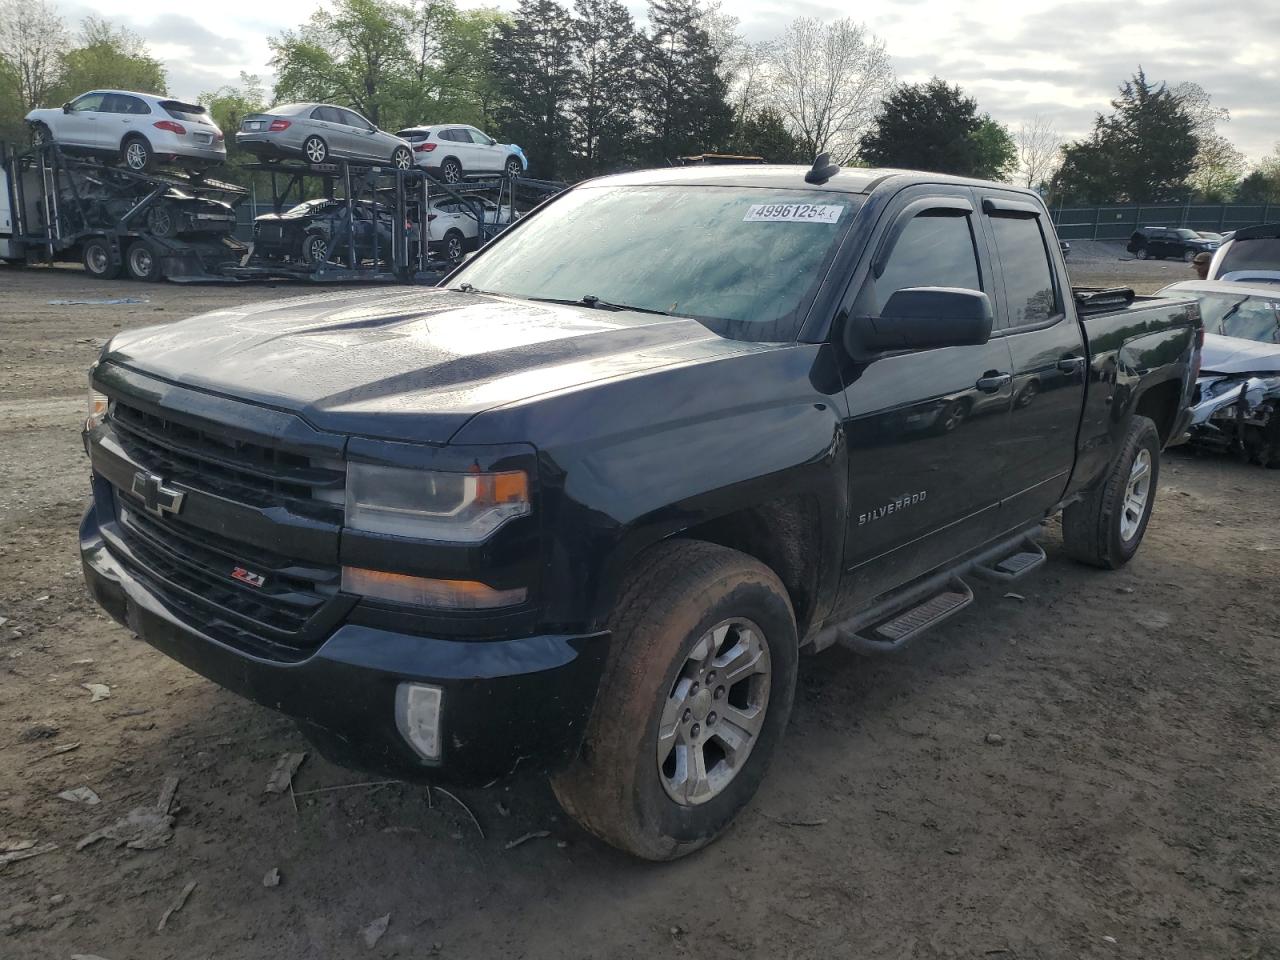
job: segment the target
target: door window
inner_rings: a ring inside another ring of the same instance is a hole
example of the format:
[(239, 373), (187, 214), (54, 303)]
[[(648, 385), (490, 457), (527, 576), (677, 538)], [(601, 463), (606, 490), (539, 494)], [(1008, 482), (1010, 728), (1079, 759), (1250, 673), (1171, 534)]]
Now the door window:
[(91, 93), (83, 96), (74, 101), (71, 107), (72, 111), (76, 113), (93, 112), (99, 112), (102, 110), (104, 101), (106, 95), (101, 93)]
[(341, 122), (362, 130), (368, 131), (373, 129), (372, 124), (361, 116), (353, 111), (345, 109), (340, 109)]
[(1039, 216), (996, 216), (989, 218), (1003, 273), (1008, 325), (1013, 327), (1041, 323), (1061, 313), (1057, 300), (1052, 270)]
[(322, 106), (316, 108), (311, 115), (312, 119), (324, 122), (341, 124), (343, 121), (339, 109), (332, 107)]
[(874, 288), (877, 310), (882, 310), (891, 295), (898, 290), (915, 287), (948, 287), (978, 290), (982, 289), (970, 217), (956, 210), (925, 211), (911, 220), (897, 239), (880, 277), (875, 279)]
[(151, 112), (143, 101), (136, 97), (120, 94), (114, 94), (106, 96), (102, 110), (106, 112), (133, 115), (145, 115)]

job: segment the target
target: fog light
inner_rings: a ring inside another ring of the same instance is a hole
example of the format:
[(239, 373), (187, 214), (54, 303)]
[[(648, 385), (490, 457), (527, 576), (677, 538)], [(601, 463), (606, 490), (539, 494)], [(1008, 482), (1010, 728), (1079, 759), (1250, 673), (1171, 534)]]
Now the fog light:
[(440, 756), (440, 742), (439, 735), (442, 693), (440, 688), (424, 684), (402, 683), (397, 687), (396, 702), (396, 723), (401, 734), (423, 759), (438, 760)]

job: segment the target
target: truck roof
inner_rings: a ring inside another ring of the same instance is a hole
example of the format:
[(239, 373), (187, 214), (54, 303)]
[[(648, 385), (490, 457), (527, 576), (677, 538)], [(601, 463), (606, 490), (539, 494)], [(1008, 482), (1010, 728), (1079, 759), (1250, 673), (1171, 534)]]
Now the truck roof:
[(884, 168), (843, 167), (825, 183), (818, 185), (806, 183), (805, 178), (811, 167), (803, 165), (766, 164), (762, 165), (720, 164), (650, 169), (597, 178), (587, 182), (593, 185), (639, 186), (664, 184), (753, 187), (830, 191), (860, 194), (868, 194), (882, 185), (892, 182), (896, 189), (915, 183), (931, 183), (986, 187), (1022, 193), (1039, 200), (1039, 196), (1032, 191), (1010, 185), (975, 179), (927, 172)]

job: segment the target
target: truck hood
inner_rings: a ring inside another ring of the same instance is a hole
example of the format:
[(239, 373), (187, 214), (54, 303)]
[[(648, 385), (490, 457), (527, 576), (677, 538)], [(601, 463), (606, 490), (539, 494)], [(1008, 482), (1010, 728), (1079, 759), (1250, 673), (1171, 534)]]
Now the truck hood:
[(722, 338), (695, 321), (626, 311), (616, 312), (435, 289), (394, 292), (363, 289), (217, 310), (179, 322), (121, 333), (106, 346), (102, 359), (177, 384), (297, 413), (318, 429), (400, 440), (444, 443), (473, 416), (491, 408), (673, 365), (694, 363), (731, 354), (768, 350), (770, 346)]
[(1201, 370), (1205, 373), (1236, 374), (1259, 373), (1280, 373), (1280, 345), (1263, 343), (1246, 339), (1206, 333), (1202, 354)]

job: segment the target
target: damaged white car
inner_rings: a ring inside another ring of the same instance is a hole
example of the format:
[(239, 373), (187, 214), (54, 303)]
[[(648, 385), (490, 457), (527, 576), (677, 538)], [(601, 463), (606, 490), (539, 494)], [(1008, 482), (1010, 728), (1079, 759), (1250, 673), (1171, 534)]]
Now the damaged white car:
[(1173, 284), (1160, 292), (1161, 296), (1195, 296), (1199, 301), (1206, 332), (1189, 436), (1191, 442), (1215, 449), (1234, 452), (1264, 466), (1280, 468), (1280, 286), (1222, 281), (1192, 281)]

